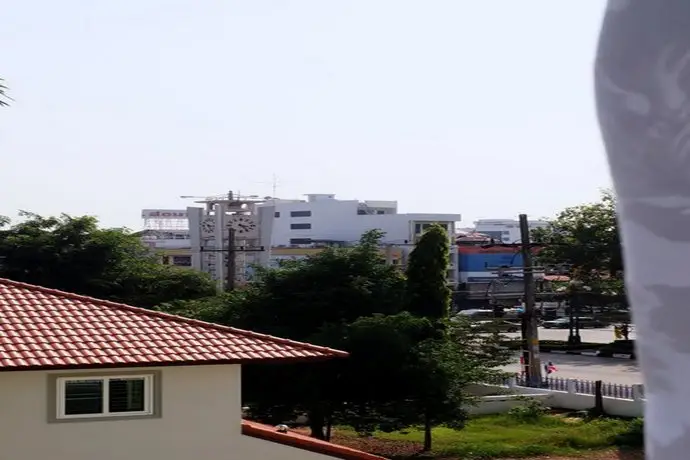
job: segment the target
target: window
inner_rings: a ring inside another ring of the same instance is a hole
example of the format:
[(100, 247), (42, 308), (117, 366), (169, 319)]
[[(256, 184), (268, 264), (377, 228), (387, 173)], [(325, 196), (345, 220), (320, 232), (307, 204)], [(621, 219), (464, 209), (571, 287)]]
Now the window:
[(311, 229), (311, 223), (292, 223), (290, 227), (292, 229), (291, 230), (310, 229)]
[(275, 218), (279, 218), (280, 216), (280, 212), (275, 212), (274, 215)]
[(415, 226), (415, 234), (420, 234), (422, 233), (434, 224), (432, 223), (427, 223), (419, 224), (421, 223), (416, 223)]
[(177, 266), (186, 267), (190, 267), (192, 263), (191, 262), (191, 256), (173, 256), (172, 259), (172, 265)]
[(80, 376), (67, 376), (55, 378), (55, 386), (56, 420), (113, 417), (154, 416), (154, 374), (144, 375)]
[(291, 238), (290, 240), (290, 244), (293, 245), (301, 245), (312, 244), (312, 239), (310, 238)]
[(291, 211), (290, 216), (293, 217), (311, 217), (312, 214), (310, 210), (305, 210), (307, 211)]

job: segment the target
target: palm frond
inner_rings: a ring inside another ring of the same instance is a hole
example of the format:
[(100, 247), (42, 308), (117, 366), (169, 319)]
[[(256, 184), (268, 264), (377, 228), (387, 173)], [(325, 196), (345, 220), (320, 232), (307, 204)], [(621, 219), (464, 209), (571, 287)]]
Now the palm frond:
[(3, 106), (8, 106), (10, 101), (13, 99), (7, 95), (7, 87), (4, 83), (4, 79), (0, 78), (0, 107)]

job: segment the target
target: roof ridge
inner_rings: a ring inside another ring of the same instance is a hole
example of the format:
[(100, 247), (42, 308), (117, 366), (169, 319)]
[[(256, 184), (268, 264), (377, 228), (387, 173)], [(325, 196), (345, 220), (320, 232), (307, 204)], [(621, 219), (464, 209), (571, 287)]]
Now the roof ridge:
[(302, 342), (232, 327), (153, 310), (132, 306), (127, 304), (100, 299), (89, 296), (62, 291), (57, 289), (49, 288), (0, 277), (0, 285), (8, 285), (69, 299), (84, 301), (111, 308), (128, 311), (152, 317), (166, 319), (180, 323), (194, 325), (214, 330), (242, 335), (247, 337), (269, 341), (280, 344), (290, 345), (298, 348), (328, 353), (340, 357), (347, 357), (350, 353), (326, 347)]

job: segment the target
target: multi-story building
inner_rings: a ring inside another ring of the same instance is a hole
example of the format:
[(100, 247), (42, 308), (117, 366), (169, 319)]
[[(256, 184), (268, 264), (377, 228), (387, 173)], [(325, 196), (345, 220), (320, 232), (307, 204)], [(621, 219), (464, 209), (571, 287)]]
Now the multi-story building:
[[(481, 219), (474, 222), (475, 226), (474, 231), (488, 236), (497, 242), (506, 243), (513, 243), (520, 242), (521, 239), (519, 221), (510, 219)], [(540, 220), (531, 220), (529, 223), (530, 230), (544, 227), (548, 225), (548, 221)]]
[[(271, 200), (267, 203), (274, 207), (274, 218), (271, 242), (274, 249), (308, 247), (323, 244), (340, 244), (347, 245), (358, 241), (362, 234), (369, 230), (378, 229), (385, 233), (382, 239), (382, 245), (397, 248), (401, 253), (401, 265), (404, 265), (407, 255), (426, 228), (434, 224), (440, 224), (447, 230), (453, 247), (456, 223), (461, 220), (461, 214), (405, 213), (398, 213), (397, 201), (379, 201), (339, 200), (332, 194), (308, 194), (306, 200)], [(449, 282), (457, 283), (457, 251), (453, 250), (450, 256)]]
[(173, 209), (143, 209), (141, 215), (144, 222), (144, 230), (138, 233), (144, 243), (155, 251), (162, 264), (184, 267), (191, 267), (191, 245), (188, 222), (187, 210)]
[[(227, 197), (218, 197), (204, 201), (205, 207), (191, 207), (184, 210), (142, 210), (145, 230), (141, 232), (142, 240), (156, 250), (163, 263), (194, 268), (210, 273), (220, 283), (226, 277), (228, 228), (241, 214), (255, 226), (249, 239), (237, 240), (236, 245), (246, 249), (238, 257), (235, 266), (245, 278), (250, 276), (251, 264), (277, 265), (279, 260), (303, 258), (328, 246), (349, 246), (357, 242), (365, 231), (376, 229), (383, 231), (382, 253), (390, 263), (404, 268), (409, 254), (424, 230), (433, 224), (439, 224), (447, 229), (453, 250), (450, 255), (451, 263), (448, 274), (449, 282), (455, 285), (458, 280), (457, 253), (454, 246), (455, 225), (462, 217), (458, 214), (398, 214), (396, 201), (375, 201), (337, 200), (333, 194), (311, 194), (304, 200), (257, 199), (229, 201)], [(217, 223), (215, 215), (224, 215), (223, 222)]]
[[(465, 233), (456, 239), (458, 255), (458, 290), (454, 298), (456, 307), (460, 309), (483, 307), (499, 304), (512, 305), (519, 299), (523, 297), (524, 292), (523, 273), (523, 259), (520, 247), (504, 247), (490, 243), (502, 243), (489, 235), (478, 233)], [(535, 280), (543, 279), (543, 270), (534, 271)]]

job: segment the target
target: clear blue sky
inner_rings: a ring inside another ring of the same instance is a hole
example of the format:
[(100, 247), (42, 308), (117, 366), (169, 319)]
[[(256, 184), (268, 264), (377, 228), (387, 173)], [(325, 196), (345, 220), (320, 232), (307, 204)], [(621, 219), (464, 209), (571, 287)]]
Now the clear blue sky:
[(5, 78), (15, 102), (11, 108), (0, 110), (0, 214), (15, 215), (18, 208), (48, 215), (62, 212), (97, 215), (105, 225), (139, 227), (140, 208), (184, 208), (187, 204), (179, 195), (219, 195), (230, 189), (269, 196), (273, 172), (279, 177), (278, 196), (290, 199), (306, 193), (334, 193), (343, 198), (399, 200), (401, 211), (462, 213), (467, 226), (473, 219), (511, 217), (522, 211), (533, 217), (551, 216), (563, 207), (596, 199), (600, 189), (610, 184), (595, 116), (592, 83), (592, 63), (604, 2), (576, 0), (274, 0), (61, 0), (15, 0), (0, 14), (0, 76)]

